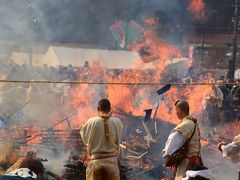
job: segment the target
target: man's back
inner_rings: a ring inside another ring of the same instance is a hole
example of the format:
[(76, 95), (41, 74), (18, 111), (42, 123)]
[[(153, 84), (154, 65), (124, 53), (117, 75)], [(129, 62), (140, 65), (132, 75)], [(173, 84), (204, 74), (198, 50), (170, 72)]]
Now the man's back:
[(120, 180), (120, 174), (118, 164), (118, 157), (117, 159), (122, 130), (122, 125), (121, 120), (117, 118), (111, 117), (111, 102), (107, 99), (101, 99), (98, 103), (98, 108), (97, 106), (98, 113), (98, 117), (90, 118), (85, 125), (80, 129), (80, 133), (83, 141), (87, 146), (87, 150), (89, 157), (90, 155), (91, 160), (88, 165), (86, 172), (86, 180), (92, 180), (109, 179)]
[[(88, 150), (91, 155), (94, 154), (104, 154), (102, 153), (112, 154), (116, 155), (117, 150), (119, 145), (122, 131), (122, 124), (119, 118), (111, 117), (109, 118), (104, 120), (103, 118), (99, 117), (95, 117), (90, 119), (89, 119), (87, 123), (82, 127), (80, 132), (84, 143), (88, 145)], [(105, 120), (108, 125), (109, 135), (109, 141), (107, 144), (106, 139), (106, 130), (104, 126), (104, 122)]]

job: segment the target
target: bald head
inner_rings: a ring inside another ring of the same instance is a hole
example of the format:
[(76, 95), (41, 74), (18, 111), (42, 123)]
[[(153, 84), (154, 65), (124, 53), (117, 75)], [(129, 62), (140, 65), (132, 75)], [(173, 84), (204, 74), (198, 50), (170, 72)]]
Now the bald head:
[(179, 100), (175, 102), (176, 112), (179, 119), (183, 119), (185, 117), (189, 115), (189, 105), (187, 101), (181, 100)]

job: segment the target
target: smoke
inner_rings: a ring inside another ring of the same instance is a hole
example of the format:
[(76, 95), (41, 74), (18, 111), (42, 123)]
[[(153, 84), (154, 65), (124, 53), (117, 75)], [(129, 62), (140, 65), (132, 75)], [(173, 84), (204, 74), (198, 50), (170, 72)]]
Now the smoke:
[(141, 24), (142, 22), (142, 18), (147, 15), (155, 15), (159, 20), (161, 25), (159, 28), (159, 33), (164, 30), (164, 34), (168, 32), (168, 28), (177, 30), (178, 26), (190, 26), (188, 14), (186, 11), (186, 1), (170, 0), (172, 1), (156, 0), (149, 1), (145, 0), (134, 0), (130, 1), (126, 0), (121, 1), (119, 0), (92, 0), (94, 1), (84, 0), (79, 1), (71, 0), (48, 0), (40, 1), (24, 0), (14, 1), (0, 0), (0, 12), (5, 15), (0, 17), (1, 23), (0, 30), (1, 34), (0, 39), (24, 42), (28, 42), (32, 40), (40, 41), (63, 42), (71, 42), (92, 43), (106, 46), (111, 48), (114, 44), (113, 36), (109, 32), (109, 26), (118, 20), (130, 21), (134, 20)]
[[(239, 164), (234, 164), (230, 161), (226, 159), (223, 158), (220, 152), (216, 152), (213, 154), (210, 153), (214, 153), (208, 150), (207, 154), (204, 155), (209, 156), (203, 159), (204, 162), (207, 167), (211, 170), (212, 178), (213, 179), (219, 180), (234, 179), (238, 179), (239, 175), (239, 168), (240, 168)], [(208, 155), (211, 154), (211, 156)]]
[(45, 162), (43, 162), (44, 168), (45, 166), (46, 171), (50, 171), (54, 173), (59, 175), (63, 174), (64, 169), (64, 164), (66, 163), (70, 156), (70, 151), (66, 151), (63, 146), (62, 148), (61, 145), (58, 145), (56, 149), (51, 149), (47, 146), (43, 146), (36, 149), (37, 155), (40, 158), (47, 159), (47, 161)]
[(20, 84), (4, 84), (3, 89), (9, 89), (5, 91), (5, 93), (2, 89), (1, 99), (1, 100), (4, 105), (1, 109), (1, 117), (10, 125), (18, 124), (22, 127), (27, 127), (30, 125), (46, 128), (50, 127), (52, 124), (65, 118), (72, 112), (67, 106), (67, 100), (66, 96), (63, 96), (64, 88), (68, 89), (68, 85), (57, 85), (53, 84), (43, 85), (33, 84), (35, 85), (24, 84), (18, 85)]

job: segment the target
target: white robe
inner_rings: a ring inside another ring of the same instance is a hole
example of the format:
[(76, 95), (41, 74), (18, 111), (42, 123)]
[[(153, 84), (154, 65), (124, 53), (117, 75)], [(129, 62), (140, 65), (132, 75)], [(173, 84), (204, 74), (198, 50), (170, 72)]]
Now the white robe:
[(102, 118), (98, 117), (94, 117), (94, 118), (89, 119), (85, 125), (80, 129), (80, 133), (83, 141), (86, 146), (87, 144), (89, 156), (90, 155), (107, 153), (105, 154), (112, 154), (110, 153), (117, 155), (116, 153), (117, 153), (119, 146), (122, 133), (122, 127), (123, 127), (120, 119), (114, 117), (110, 117), (107, 121), (108, 121), (110, 142), (108, 143), (110, 144), (106, 144), (105, 140), (104, 123)]
[[(109, 179), (120, 180), (120, 174), (118, 166), (118, 161), (117, 157), (119, 150), (119, 146), (121, 138), (122, 132), (122, 124), (119, 118), (110, 117), (109, 119), (105, 120), (100, 117), (95, 117), (88, 120), (86, 124), (81, 128), (80, 133), (83, 141), (87, 146), (88, 151), (88, 155), (91, 155), (91, 159), (92, 159), (88, 165), (86, 173), (86, 180), (96, 180)], [(109, 134), (109, 136), (106, 135), (107, 132), (105, 132), (104, 121), (107, 121)], [(93, 157), (103, 157), (96, 159)], [(110, 139), (104, 139), (107, 137)]]

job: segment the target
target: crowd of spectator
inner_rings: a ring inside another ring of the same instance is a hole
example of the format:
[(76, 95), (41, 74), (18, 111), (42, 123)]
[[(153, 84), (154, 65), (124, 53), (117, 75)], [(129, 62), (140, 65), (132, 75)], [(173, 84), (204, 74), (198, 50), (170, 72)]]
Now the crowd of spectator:
[(203, 100), (204, 114), (204, 123), (210, 127), (218, 125), (221, 123), (236, 121), (240, 121), (240, 82), (238, 79), (235, 83), (235, 85), (230, 85), (227, 80), (222, 77), (217, 80), (216, 85), (213, 85), (205, 95), (204, 94), (205, 99)]

